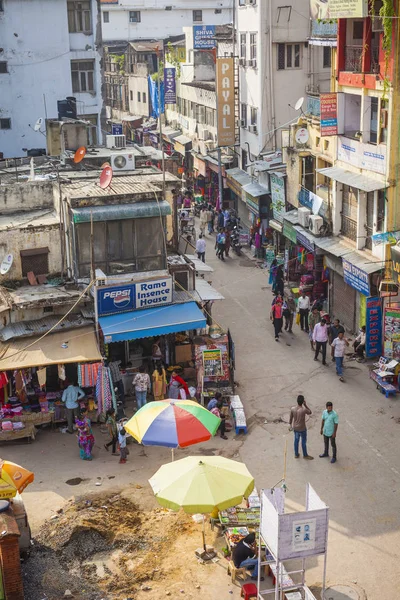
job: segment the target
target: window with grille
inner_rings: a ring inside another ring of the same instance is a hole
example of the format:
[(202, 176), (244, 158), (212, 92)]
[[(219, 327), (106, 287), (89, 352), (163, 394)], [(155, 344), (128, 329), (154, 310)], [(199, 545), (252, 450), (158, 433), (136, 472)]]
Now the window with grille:
[(9, 118), (0, 118), (0, 130), (4, 130), (11, 129), (11, 119)]
[(141, 94), (139, 90), (137, 93), (137, 100), (139, 104), (141, 101)]
[(385, 211), (385, 190), (378, 190), (377, 207), (377, 217), (376, 232), (380, 232), (384, 231)]
[(5, 61), (0, 61), (0, 74), (4, 74), (8, 73), (7, 62)]
[(250, 36), (250, 59), (257, 59), (257, 34), (255, 33), (251, 33)]
[(277, 56), (278, 62), (278, 70), (290, 69), (294, 69), (301, 68), (301, 44), (278, 44)]
[(4, 4), (3, 0), (0, 0), (0, 12), (3, 12), (4, 10)]
[(250, 121), (251, 125), (256, 126), (257, 126), (257, 108), (253, 107), (251, 107), (250, 112)]
[(247, 126), (247, 104), (245, 103), (241, 103), (241, 115), (242, 127), (246, 128)]
[(341, 233), (345, 236), (354, 241), (357, 241), (357, 222), (358, 190), (347, 185), (343, 185), (342, 200), (342, 214)]
[(22, 274), (25, 278), (29, 272), (32, 272), (36, 275), (47, 275), (49, 272), (48, 258), (49, 250), (46, 246), (45, 248), (40, 248), (25, 250), (20, 251)]
[(145, 103), (146, 103), (147, 99), (146, 97), (146, 93), (144, 92), (142, 92), (142, 102)]
[(103, 14), (103, 22), (105, 23), (109, 23), (109, 11), (104, 11)]
[(141, 21), (141, 15), (140, 11), (129, 11), (129, 22), (132, 23), (140, 23)]
[(85, 34), (92, 33), (90, 0), (84, 1), (68, 0), (67, 4), (68, 16), (68, 27), (70, 33), (87, 33)]
[(94, 60), (89, 60), (87, 61), (71, 61), (71, 66), (72, 88), (74, 93), (83, 92), (94, 92), (94, 68), (95, 64)]
[(240, 36), (240, 58), (245, 59), (246, 59), (246, 33), (241, 33)]
[(331, 57), (332, 51), (330, 46), (324, 46), (323, 49), (323, 68), (331, 68)]
[(202, 22), (203, 18), (202, 17), (202, 10), (193, 10), (193, 21), (196, 22)]

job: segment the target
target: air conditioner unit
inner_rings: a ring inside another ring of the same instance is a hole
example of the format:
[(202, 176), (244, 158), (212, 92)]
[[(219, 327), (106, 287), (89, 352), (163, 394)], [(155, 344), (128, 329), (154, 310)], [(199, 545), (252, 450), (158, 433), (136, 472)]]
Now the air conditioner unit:
[(239, 61), (239, 65), (242, 66), (246, 66), (246, 59), (244, 58), (240, 58)]
[(199, 133), (199, 139), (206, 141), (210, 138), (210, 134), (209, 130), (205, 129), (203, 129), (203, 131)]
[(135, 169), (135, 156), (131, 153), (119, 153), (121, 154), (116, 153), (116, 154), (111, 155), (111, 166), (114, 172), (121, 171), (129, 171)]
[(247, 5), (254, 5), (252, 6), (256, 5), (256, 0), (247, 0)]
[(253, 67), (251, 68), (256, 68), (257, 66), (257, 61), (256, 59), (252, 59), (250, 60), (249, 61), (249, 66)]
[(311, 215), (309, 218), (309, 229), (311, 233), (315, 236), (319, 236), (321, 235), (320, 231), (323, 225), (323, 220), (321, 216), (317, 215)]
[(249, 127), (249, 131), (252, 133), (257, 133), (257, 125), (250, 125)]
[(209, 151), (212, 151), (216, 149), (216, 142), (213, 141), (215, 140), (207, 140), (205, 143), (205, 144)]
[(309, 223), (309, 219), (311, 214), (311, 212), (308, 208), (304, 207), (300, 207), (298, 210), (298, 219), (300, 224), (303, 228), (307, 228)]
[(125, 148), (126, 146), (126, 136), (124, 135), (107, 135), (106, 138), (106, 147), (109, 148)]
[(239, 125), (241, 128), (245, 128), (246, 126), (246, 120), (244, 119), (240, 119), (239, 121)]

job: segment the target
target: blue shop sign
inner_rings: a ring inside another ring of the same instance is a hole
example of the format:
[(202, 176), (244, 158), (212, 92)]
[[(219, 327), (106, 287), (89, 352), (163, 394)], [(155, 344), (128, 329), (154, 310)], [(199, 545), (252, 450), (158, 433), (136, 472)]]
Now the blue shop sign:
[(297, 243), (302, 246), (306, 249), (312, 252), (314, 252), (315, 248), (315, 245), (305, 236), (299, 232), (297, 230)]
[(382, 310), (381, 299), (378, 297), (372, 297), (366, 299), (366, 347), (365, 349), (367, 357), (378, 357), (381, 355), (382, 347)]
[(123, 133), (123, 128), (122, 123), (112, 123), (112, 135), (122, 135)]
[(344, 275), (344, 279), (345, 283), (349, 285), (359, 292), (366, 296), (370, 296), (370, 290), (369, 275), (361, 269), (342, 258), (342, 263)]
[(197, 26), (193, 26), (194, 49), (212, 49), (216, 47), (215, 29), (215, 25), (199, 25)]
[(172, 278), (168, 277), (160, 279), (117, 286), (97, 288), (97, 306), (98, 316), (102, 316), (119, 313), (128, 312), (137, 309), (151, 308), (172, 303)]

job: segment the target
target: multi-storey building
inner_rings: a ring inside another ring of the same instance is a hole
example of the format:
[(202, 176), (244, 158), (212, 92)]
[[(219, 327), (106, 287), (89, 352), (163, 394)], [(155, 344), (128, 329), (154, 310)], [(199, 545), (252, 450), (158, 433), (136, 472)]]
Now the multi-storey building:
[(35, 131), (35, 124), (39, 118), (43, 119), (43, 132), (45, 118), (55, 118), (58, 114), (57, 102), (72, 96), (76, 98), (77, 116), (89, 122), (93, 126), (88, 128), (88, 143), (98, 143), (101, 139), (101, 121), (103, 106), (101, 87), (101, 57), (102, 47), (100, 7), (97, 0), (59, 0), (52, 2), (41, 0), (3, 0), (0, 4), (0, 36), (1, 42), (0, 63), (0, 152), (6, 157), (24, 156), (24, 149), (42, 148), (46, 145), (40, 131)]
[(119, 0), (100, 0), (102, 7), (103, 37), (105, 41), (150, 39), (167, 37), (181, 34), (183, 27), (198, 25), (219, 25), (232, 22), (232, 0), (173, 0)]

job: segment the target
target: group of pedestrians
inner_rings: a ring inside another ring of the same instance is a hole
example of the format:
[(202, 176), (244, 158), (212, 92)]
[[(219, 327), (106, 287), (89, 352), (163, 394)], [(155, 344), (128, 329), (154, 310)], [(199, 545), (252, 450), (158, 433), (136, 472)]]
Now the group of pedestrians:
[[(308, 406), (303, 395), (298, 395), (297, 400), (297, 405), (291, 408), (289, 422), (289, 430), (294, 432), (294, 455), (296, 459), (300, 458), (299, 449), (300, 440), (302, 448), (303, 458), (309, 460), (313, 460), (313, 457), (308, 454), (307, 447), (307, 436), (306, 417), (311, 415), (312, 411)], [(329, 445), (332, 449), (332, 453), (331, 464), (336, 463), (337, 457), (337, 450), (336, 439), (339, 420), (337, 412), (333, 408), (333, 402), (327, 401), (325, 409), (322, 414), (320, 433), (323, 437), (324, 445), (324, 451), (318, 456), (321, 458), (329, 457)]]

